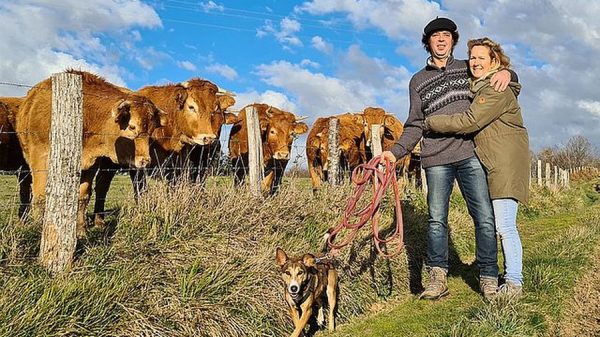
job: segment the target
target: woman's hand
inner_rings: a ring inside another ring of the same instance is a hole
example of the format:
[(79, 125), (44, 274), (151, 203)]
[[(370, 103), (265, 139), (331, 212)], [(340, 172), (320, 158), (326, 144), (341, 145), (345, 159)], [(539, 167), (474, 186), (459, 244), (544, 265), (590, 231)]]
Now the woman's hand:
[(501, 92), (505, 91), (508, 86), (510, 82), (512, 77), (510, 72), (508, 70), (504, 69), (497, 72), (491, 77), (490, 82), (491, 86), (493, 87), (495, 91), (500, 92)]
[(383, 151), (381, 155), (383, 161), (388, 161), (392, 163), (395, 163), (397, 159), (391, 151)]

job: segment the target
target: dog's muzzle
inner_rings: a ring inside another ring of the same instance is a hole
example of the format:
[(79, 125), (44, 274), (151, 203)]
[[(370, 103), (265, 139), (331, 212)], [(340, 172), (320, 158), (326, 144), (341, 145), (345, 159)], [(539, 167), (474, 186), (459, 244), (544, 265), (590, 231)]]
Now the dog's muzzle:
[(292, 298), (292, 299), (296, 300), (299, 297), (300, 293), (300, 289), (299, 285), (290, 285), (288, 289), (288, 292)]

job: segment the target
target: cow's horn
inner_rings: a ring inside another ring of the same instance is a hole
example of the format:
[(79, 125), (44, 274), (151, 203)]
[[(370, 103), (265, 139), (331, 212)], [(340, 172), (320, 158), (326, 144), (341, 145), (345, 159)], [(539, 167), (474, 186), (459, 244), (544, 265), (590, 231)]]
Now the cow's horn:
[(189, 88), (189, 82), (187, 81), (183, 81), (185, 82), (181, 82), (180, 85), (185, 88), (187, 88), (185, 89)]
[(296, 123), (297, 122), (304, 120), (308, 118), (308, 116), (299, 116), (301, 117), (296, 117), (295, 121), (296, 119)]
[(232, 92), (217, 86), (218, 90), (217, 95), (225, 95), (233, 97), (237, 96)]

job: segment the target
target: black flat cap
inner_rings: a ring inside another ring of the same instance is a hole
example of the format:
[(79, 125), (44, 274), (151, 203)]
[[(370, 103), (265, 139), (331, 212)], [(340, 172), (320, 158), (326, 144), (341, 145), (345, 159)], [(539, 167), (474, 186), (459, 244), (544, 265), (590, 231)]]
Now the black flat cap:
[(452, 32), (456, 32), (457, 28), (456, 24), (451, 20), (446, 18), (440, 18), (438, 17), (427, 24), (424, 29), (424, 33), (427, 37), (437, 31), (441, 31), (443, 30)]

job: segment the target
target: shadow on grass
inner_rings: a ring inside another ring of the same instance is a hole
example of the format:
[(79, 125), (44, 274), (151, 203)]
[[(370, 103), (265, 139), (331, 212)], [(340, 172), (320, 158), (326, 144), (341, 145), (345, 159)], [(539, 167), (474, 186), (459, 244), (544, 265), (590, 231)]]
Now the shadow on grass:
[(121, 214), (121, 207), (116, 207), (105, 211), (107, 216), (104, 219), (104, 227), (88, 226), (94, 223), (94, 214), (89, 214), (86, 216), (87, 238), (78, 240), (75, 253), (75, 259), (78, 259), (90, 248), (103, 245), (108, 246), (112, 244), (112, 240)]
[[(428, 215), (427, 211), (415, 207), (408, 202), (403, 202), (404, 224), (404, 239), (406, 252), (408, 257), (410, 278), (409, 282), (410, 292), (415, 295), (421, 293), (427, 280), (423, 280), (423, 269), (426, 265), (427, 259), (427, 223)], [(478, 278), (478, 270), (476, 265), (464, 263), (460, 258), (450, 235), (448, 238), (448, 252), (449, 276), (457, 276), (462, 278), (467, 285), (477, 292), (479, 291)]]

